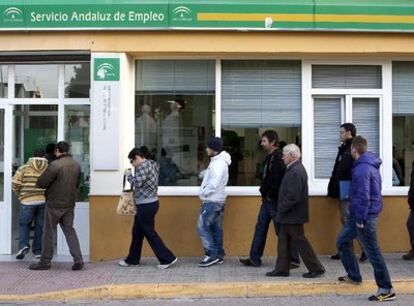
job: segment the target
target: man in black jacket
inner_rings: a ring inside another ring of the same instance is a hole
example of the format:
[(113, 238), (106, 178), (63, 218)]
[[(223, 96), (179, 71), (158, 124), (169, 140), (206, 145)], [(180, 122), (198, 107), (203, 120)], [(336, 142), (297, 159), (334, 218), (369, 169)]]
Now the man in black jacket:
[[(259, 213), (255, 229), (254, 237), (252, 243), (249, 256), (248, 258), (240, 258), (240, 262), (247, 266), (253, 266), (257, 267), (261, 265), (261, 257), (263, 256), (269, 225), (271, 221), (276, 215), (278, 203), (279, 187), (286, 169), (282, 159), (282, 153), (279, 147), (279, 138), (277, 132), (272, 130), (267, 130), (262, 134), (261, 145), (267, 155), (264, 163), (264, 167), (262, 181), (260, 191), (262, 198), (262, 204)], [(292, 267), (299, 267), (299, 257), (297, 251), (293, 249), (292, 254)], [(279, 234), (279, 225), (273, 220), (276, 234)]]
[[(351, 146), (353, 138), (356, 136), (356, 129), (353, 123), (345, 123), (340, 126), (340, 136), (341, 144), (338, 148), (338, 153), (335, 162), (331, 177), (328, 186), (328, 196), (330, 197), (339, 199), (340, 208), (341, 224), (344, 225), (349, 215), (349, 199), (345, 198), (341, 199), (340, 194), (340, 181), (349, 182), (351, 181), (352, 174), (351, 173), (352, 168), (353, 160), (351, 153)], [(331, 256), (331, 259), (335, 259), (339, 260), (340, 258), (338, 253)], [(363, 252), (361, 255), (361, 261), (365, 261), (366, 257)]]
[(409, 234), (410, 239), (411, 249), (408, 253), (402, 256), (403, 259), (408, 260), (413, 260), (414, 258), (414, 211), (413, 213), (414, 207), (414, 160), (412, 166), (411, 179), (410, 188), (408, 194), (408, 202), (410, 210), (410, 213), (407, 222), (407, 227)]
[(305, 169), (300, 160), (301, 155), (299, 147), (294, 144), (291, 144), (284, 147), (283, 152), (283, 159), (287, 169), (280, 186), (278, 198), (278, 206), (276, 220), (281, 225), (280, 228), (278, 244), (278, 255), (276, 265), (274, 270), (266, 274), (266, 276), (279, 277), (289, 276), (291, 261), (291, 255), (292, 245), (296, 246), (303, 261), (309, 272), (304, 274), (303, 277), (308, 278), (313, 278), (321, 276), (325, 273), (325, 269), (318, 259), (304, 233), (304, 223), (309, 222), (309, 212), (308, 177)]

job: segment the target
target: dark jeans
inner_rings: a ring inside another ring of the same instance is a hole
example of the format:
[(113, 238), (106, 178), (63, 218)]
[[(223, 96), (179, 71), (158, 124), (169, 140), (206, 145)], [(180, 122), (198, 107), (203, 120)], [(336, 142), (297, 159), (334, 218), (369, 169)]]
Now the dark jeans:
[(34, 236), (32, 246), (32, 252), (36, 255), (41, 254), (42, 244), (42, 237), (44, 221), (45, 204), (35, 205), (26, 205), (22, 204), (20, 207), (19, 224), (19, 250), (26, 246), (30, 246), (29, 242), (30, 236), (31, 225), (34, 219)]
[(225, 253), (223, 247), (223, 233), (222, 224), (224, 209), (224, 203), (203, 202), (197, 224), (197, 230), (203, 245), (206, 254), (214, 259), (218, 257), (223, 258)]
[(43, 264), (50, 264), (53, 257), (54, 247), (54, 237), (56, 233), (57, 228), (57, 224), (59, 224), (64, 234), (71, 254), (75, 263), (79, 263), (83, 262), (79, 241), (75, 230), (73, 226), (74, 216), (74, 208), (51, 208), (46, 205), (45, 212), (45, 219), (43, 231), (43, 247), (40, 262)]
[(142, 247), (144, 238), (146, 238), (155, 255), (161, 264), (167, 264), (172, 262), (176, 257), (165, 245), (158, 234), (155, 230), (155, 216), (159, 208), (159, 202), (157, 201), (152, 203), (137, 205), (137, 212), (135, 216), (132, 232), (132, 240), (130, 246), (129, 253), (125, 260), (129, 264), (139, 264), (141, 257)]
[[(263, 201), (259, 211), (259, 213), (255, 229), (254, 237), (252, 243), (249, 256), (252, 261), (257, 264), (261, 264), (261, 258), (263, 255), (264, 250), (270, 222), (272, 221), (275, 229), (276, 235), (280, 236), (279, 235), (280, 229), (280, 224), (274, 221), (273, 219), (276, 215), (276, 204), (271, 201)], [(293, 244), (290, 255), (292, 262), (298, 263), (300, 262), (298, 250), (296, 248)]]
[(357, 228), (354, 216), (350, 215), (340, 233), (337, 239), (337, 248), (338, 248), (341, 260), (349, 278), (358, 282), (362, 281), (362, 277), (360, 273), (358, 262), (352, 248), (352, 242), (354, 239), (358, 238), (374, 270), (375, 280), (381, 292), (388, 292), (392, 287), (391, 281), (387, 267), (379, 247), (377, 240), (376, 228), (377, 218), (369, 218), (365, 223), (363, 229)]
[(315, 254), (313, 249), (304, 234), (304, 228), (303, 224), (282, 224), (280, 228), (279, 238), (278, 245), (278, 255), (275, 270), (281, 272), (289, 272), (290, 269), (292, 245), (295, 245), (305, 265), (310, 272), (319, 272), (325, 270)]
[(411, 247), (411, 251), (414, 252), (414, 214), (412, 210), (410, 210), (410, 213), (407, 222), (407, 227), (409, 235)]

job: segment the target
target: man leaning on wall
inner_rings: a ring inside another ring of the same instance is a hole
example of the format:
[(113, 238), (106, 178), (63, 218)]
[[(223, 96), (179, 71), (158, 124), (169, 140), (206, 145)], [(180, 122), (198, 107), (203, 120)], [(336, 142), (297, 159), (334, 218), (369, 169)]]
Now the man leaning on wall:
[[(349, 183), (351, 181), (352, 171), (352, 165), (353, 161), (351, 153), (351, 146), (353, 138), (356, 136), (356, 127), (351, 123), (345, 123), (341, 125), (339, 133), (341, 144), (338, 148), (338, 151), (331, 177), (328, 186), (328, 196), (330, 197), (339, 199), (341, 224), (344, 225), (349, 215), (349, 201), (348, 197), (344, 197), (344, 192), (340, 193), (340, 185), (343, 183)], [(331, 256), (331, 259), (338, 260), (340, 259), (339, 252)], [(365, 261), (367, 258), (363, 251), (360, 258), (361, 262)]]

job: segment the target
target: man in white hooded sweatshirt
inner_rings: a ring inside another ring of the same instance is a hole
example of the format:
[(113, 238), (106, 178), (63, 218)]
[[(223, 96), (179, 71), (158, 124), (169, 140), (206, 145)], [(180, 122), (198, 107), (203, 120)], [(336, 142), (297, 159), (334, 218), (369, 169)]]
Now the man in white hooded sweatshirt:
[(217, 137), (211, 137), (207, 143), (206, 152), (210, 159), (210, 163), (204, 174), (203, 180), (199, 190), (199, 196), (202, 202), (202, 205), (197, 224), (197, 230), (202, 242), (205, 252), (205, 256), (199, 264), (200, 267), (207, 267), (219, 263), (223, 263), (224, 252), (223, 245), (223, 237), (222, 222), (226, 197), (225, 188), (229, 178), (229, 173), (228, 169), (231, 162), (231, 158), (229, 154), (223, 150), (223, 143), (221, 139)]

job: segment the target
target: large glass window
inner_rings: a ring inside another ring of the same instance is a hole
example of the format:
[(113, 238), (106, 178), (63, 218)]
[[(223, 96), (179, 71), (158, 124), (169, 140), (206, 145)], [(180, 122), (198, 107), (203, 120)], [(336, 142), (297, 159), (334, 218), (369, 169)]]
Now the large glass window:
[(15, 66), (15, 98), (58, 98), (58, 65), (52, 64), (41, 65), (41, 64), (20, 64)]
[(6, 98), (8, 93), (8, 66), (4, 65), (0, 65), (0, 98)]
[(156, 157), (160, 165), (159, 186), (195, 186), (199, 184), (198, 173), (207, 167), (208, 163), (204, 149), (204, 145), (209, 137), (213, 134), (214, 120), (215, 74), (215, 62), (200, 60), (138, 60), (136, 69), (137, 75), (135, 110), (135, 146), (147, 146)]
[(392, 84), (393, 96), (393, 161), (392, 174), (394, 186), (410, 186), (410, 181), (411, 167), (414, 160), (414, 62), (393, 62), (392, 74), (393, 86)]
[(64, 78), (65, 88), (65, 98), (89, 98), (90, 82), (90, 63), (79, 63), (77, 64), (65, 64), (64, 69), (64, 74), (65, 80)]
[(236, 61), (222, 61), (222, 132), (225, 148), (231, 154), (232, 162), (230, 169), (229, 185), (238, 186), (250, 186), (259, 185), (262, 174), (264, 154), (260, 146), (261, 134), (268, 129), (277, 130), (282, 146), (287, 143), (295, 143), (301, 145), (300, 129), (301, 125), (301, 61), (271, 61), (248, 60)]
[(81, 164), (81, 172), (80, 187), (77, 199), (79, 201), (87, 201), (89, 192), (90, 171), (89, 160), (89, 139), (90, 117), (90, 106), (86, 105), (72, 105), (65, 107), (65, 140), (70, 144), (70, 151), (74, 159), (75, 159)]

